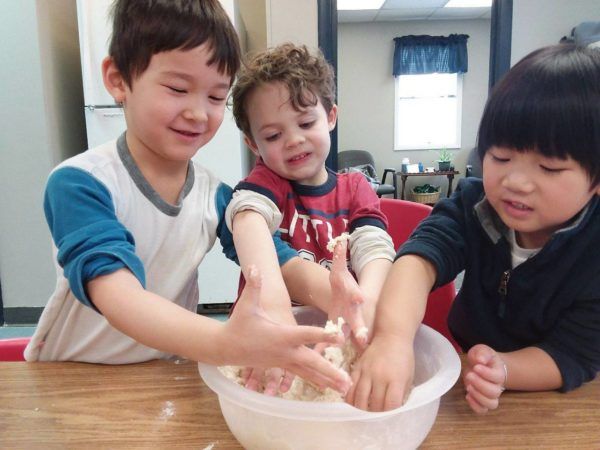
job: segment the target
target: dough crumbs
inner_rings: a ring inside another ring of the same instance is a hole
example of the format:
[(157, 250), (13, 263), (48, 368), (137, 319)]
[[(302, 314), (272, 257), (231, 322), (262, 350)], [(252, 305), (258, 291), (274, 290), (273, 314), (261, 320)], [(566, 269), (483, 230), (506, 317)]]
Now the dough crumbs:
[[(284, 393), (279, 393), (276, 395), (284, 399), (305, 401), (324, 402), (344, 402), (342, 394), (330, 388), (320, 389), (311, 383), (296, 376), (289, 390)], [(349, 338), (341, 347), (335, 346), (326, 347), (324, 351), (324, 357), (336, 367), (341, 369), (349, 373), (353, 364), (357, 357), (357, 353), (352, 344)], [(236, 366), (223, 366), (218, 368), (223, 375), (242, 386), (244, 385), (244, 381), (241, 376), (243, 368)], [(327, 333), (336, 334), (343, 333), (342, 328), (344, 321), (340, 316), (335, 323), (329, 319), (324, 327)], [(265, 387), (263, 381), (260, 391)]]
[(356, 338), (363, 339), (367, 340), (366, 339), (368, 335), (368, 328), (364, 326), (360, 328), (359, 328), (355, 334)]
[(350, 235), (346, 232), (345, 232), (340, 235), (330, 240), (327, 244), (327, 250), (331, 252), (333, 252), (337, 243), (349, 240)]
[(343, 326), (345, 322), (345, 321), (342, 317), (338, 317), (337, 322), (337, 323), (332, 322), (334, 321), (328, 320), (326, 323), (324, 329), (326, 333), (327, 334), (332, 336), (337, 335), (342, 335), (343, 337)]

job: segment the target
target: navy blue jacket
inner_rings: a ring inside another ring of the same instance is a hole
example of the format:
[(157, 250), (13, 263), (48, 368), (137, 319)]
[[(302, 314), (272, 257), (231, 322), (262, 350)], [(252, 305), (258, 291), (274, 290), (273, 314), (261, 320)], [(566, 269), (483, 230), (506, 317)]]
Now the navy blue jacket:
[(530, 346), (539, 347), (552, 357), (560, 370), (563, 380), (562, 391), (568, 391), (595, 377), (600, 368), (600, 199), (596, 195), (577, 218), (565, 228), (556, 232), (543, 248), (534, 256), (512, 270), (510, 247), (505, 237), (507, 229), (484, 196), (482, 180), (472, 178), (462, 179), (453, 197), (438, 202), (431, 215), (421, 223), (408, 240), (399, 250), (398, 257), (405, 254), (417, 254), (432, 262), (437, 270), (436, 287), (453, 280), (464, 268), (464, 281), (450, 311), (448, 322), (452, 334), (465, 351), (476, 344), (483, 343), (501, 352), (513, 351)]

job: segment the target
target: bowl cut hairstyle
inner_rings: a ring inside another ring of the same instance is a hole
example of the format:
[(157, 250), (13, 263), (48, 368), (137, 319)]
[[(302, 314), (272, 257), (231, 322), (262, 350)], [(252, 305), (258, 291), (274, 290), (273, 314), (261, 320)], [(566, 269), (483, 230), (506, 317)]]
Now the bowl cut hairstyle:
[(179, 49), (184, 51), (193, 49), (205, 43), (209, 44), (212, 54), (209, 65), (216, 64), (219, 71), (230, 76), (232, 83), (240, 65), (240, 50), (238, 37), (228, 15), (217, 0), (116, 0), (112, 7), (113, 29), (109, 49), (109, 53), (127, 84), (132, 90), (132, 81), (146, 70), (153, 55), (162, 52)]
[(570, 44), (561, 44), (536, 50), (517, 63), (494, 88), (485, 108), (478, 132), (478, 153), (481, 160), (492, 146), (500, 146), (522, 151), (537, 151), (546, 156), (562, 159), (570, 157), (579, 163), (587, 173), (593, 186), (600, 184), (600, 49), (585, 48)]

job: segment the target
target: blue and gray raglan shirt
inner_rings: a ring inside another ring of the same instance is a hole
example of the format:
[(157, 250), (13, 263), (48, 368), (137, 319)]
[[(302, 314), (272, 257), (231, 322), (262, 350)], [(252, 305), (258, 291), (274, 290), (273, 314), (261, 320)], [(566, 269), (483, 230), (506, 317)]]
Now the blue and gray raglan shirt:
[[(196, 311), (199, 295), (197, 268), (218, 237), (227, 258), (237, 260), (232, 237), (223, 219), (226, 207), (231, 197), (231, 189), (195, 161), (190, 161), (186, 181), (176, 205), (164, 201), (145, 179), (129, 153), (124, 133), (120, 138), (68, 159), (55, 168), (49, 177), (44, 198), (44, 209), (54, 243), (57, 277), (56, 287), (43, 312), (33, 337), (25, 352), (26, 360), (67, 360), (115, 364), (132, 363), (172, 356), (140, 344), (112, 327), (95, 308), (85, 289), (86, 283), (93, 278), (124, 268), (129, 269), (145, 288), (191, 311)], [(287, 245), (276, 239), (280, 265), (298, 254)]]

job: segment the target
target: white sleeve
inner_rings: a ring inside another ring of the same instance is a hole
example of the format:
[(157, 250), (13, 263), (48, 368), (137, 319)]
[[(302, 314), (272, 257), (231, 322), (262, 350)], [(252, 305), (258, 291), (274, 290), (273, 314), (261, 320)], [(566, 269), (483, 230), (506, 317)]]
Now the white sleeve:
[(358, 275), (362, 270), (366, 264), (375, 259), (385, 259), (393, 262), (395, 257), (395, 253), (393, 241), (387, 232), (381, 228), (369, 225), (365, 225), (357, 228), (351, 233), (349, 242), (351, 265), (354, 272)]
[(252, 210), (262, 215), (267, 223), (267, 224), (272, 235), (278, 230), (282, 220), (282, 215), (275, 203), (265, 196), (256, 192), (249, 190), (239, 190), (234, 192), (231, 200), (226, 210), (225, 217), (227, 226), (232, 233), (233, 218), (238, 212), (246, 210)]

